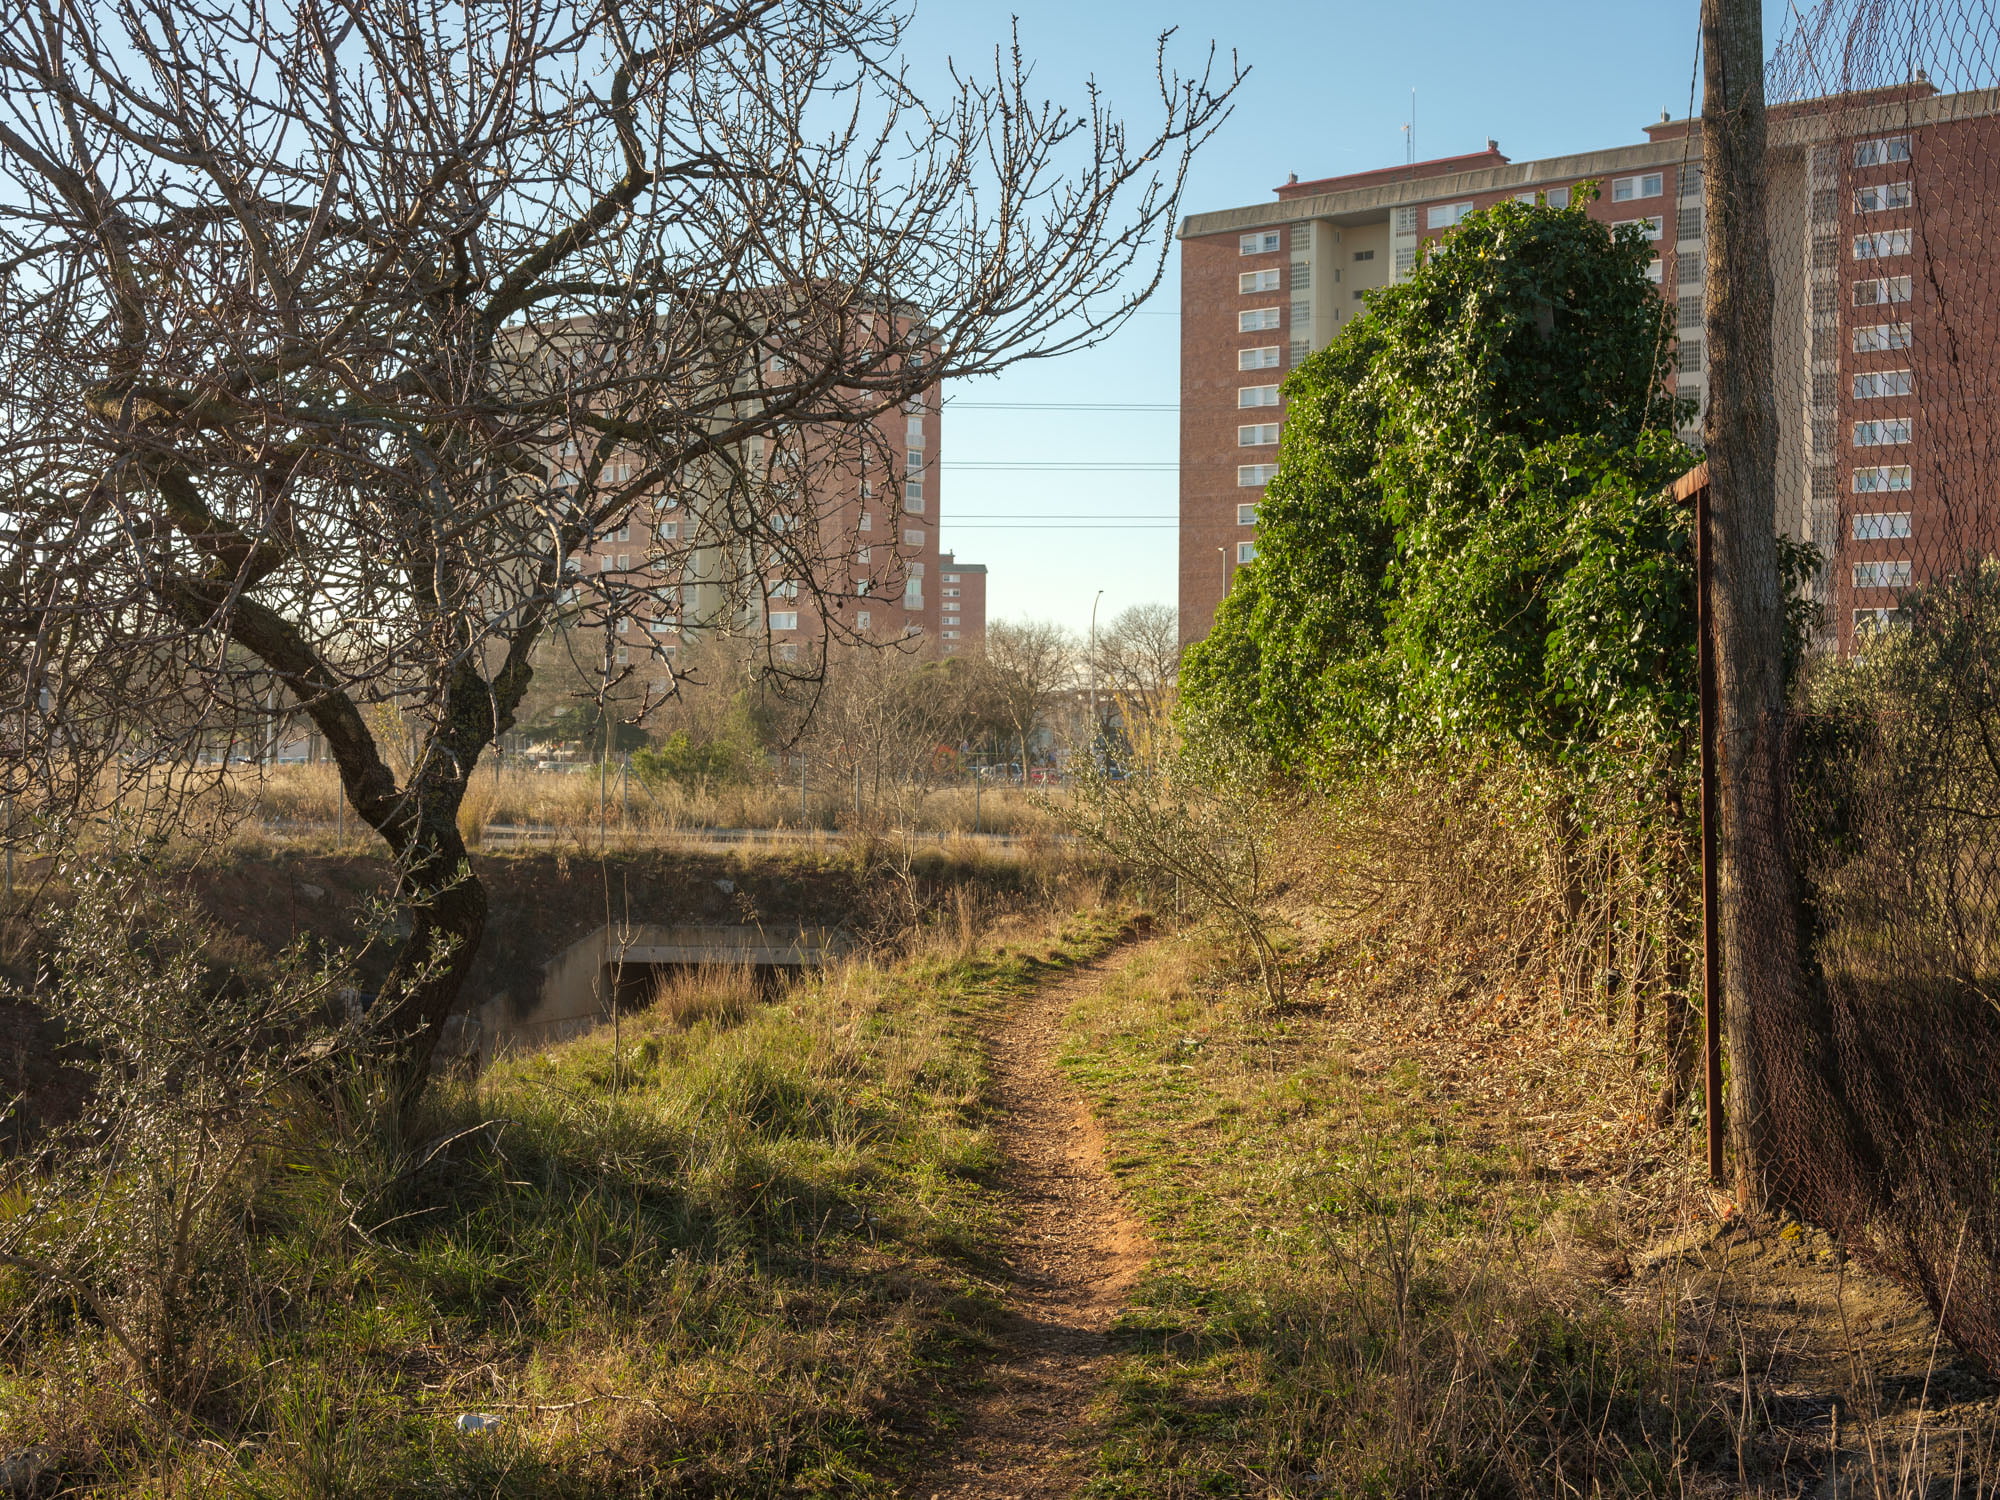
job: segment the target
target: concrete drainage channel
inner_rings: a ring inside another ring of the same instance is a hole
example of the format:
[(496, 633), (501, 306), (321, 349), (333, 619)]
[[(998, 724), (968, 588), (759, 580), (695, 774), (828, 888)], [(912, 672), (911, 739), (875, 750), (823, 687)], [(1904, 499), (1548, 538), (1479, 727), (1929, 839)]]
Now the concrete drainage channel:
[(795, 924), (739, 925), (635, 922), (604, 926), (560, 951), (543, 968), (539, 989), (530, 996), (500, 991), (474, 1010), (447, 1044), (450, 1051), (476, 1055), (482, 1067), (498, 1057), (583, 1035), (610, 1020), (614, 1007), (631, 1010), (649, 1002), (658, 981), (681, 971), (746, 971), (761, 983), (784, 979), (821, 966), (852, 947), (852, 939), (840, 930)]

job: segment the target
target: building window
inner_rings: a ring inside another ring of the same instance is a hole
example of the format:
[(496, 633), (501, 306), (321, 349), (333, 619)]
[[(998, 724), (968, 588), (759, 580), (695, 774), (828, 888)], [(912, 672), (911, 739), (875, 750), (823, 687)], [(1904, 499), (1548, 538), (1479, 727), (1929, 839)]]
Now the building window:
[(903, 606), (906, 610), (921, 610), (924, 606), (923, 592), (921, 580), (916, 578), (906, 579)]
[(1904, 135), (1857, 142), (1854, 149), (1853, 163), (1855, 167), (1865, 167), (1911, 160), (1910, 136)]
[(1571, 201), (1572, 190), (1568, 187), (1561, 187), (1548, 189), (1545, 194), (1545, 198), (1548, 205), (1555, 208), (1567, 208)]
[(1858, 447), (1906, 444), (1910, 441), (1911, 421), (1908, 417), (1878, 420), (1860, 421), (1853, 424), (1853, 443)]
[(1701, 285), (1703, 277), (1703, 261), (1700, 251), (1686, 251), (1678, 254), (1676, 259), (1677, 269), (1677, 285), (1684, 287)]
[[(941, 632), (942, 636), (948, 640), (957, 640), (960, 634), (957, 630), (946, 630)], [(948, 650), (953, 648), (947, 648)]]
[(1239, 277), (1239, 294), (1249, 294), (1274, 292), (1282, 289), (1282, 270), (1277, 268), (1242, 273)]
[(1644, 238), (1650, 241), (1659, 241), (1663, 239), (1663, 220), (1659, 215), (1645, 218), (1615, 221), (1612, 227), (1637, 226), (1641, 231)]
[(630, 542), (631, 538), (631, 528), (628, 523), (619, 527), (616, 534), (616, 540), (620, 542)]
[(616, 650), (615, 660), (618, 665), (629, 665), (630, 655), (629, 647), (619, 646)]
[(1912, 326), (1908, 323), (1891, 323), (1856, 327), (1853, 332), (1853, 348), (1855, 353), (1867, 353), (1901, 350), (1912, 347)]
[(1701, 238), (1703, 230), (1703, 209), (1699, 206), (1681, 208), (1677, 210), (1677, 240), (1682, 241), (1692, 241)]
[(1856, 281), (1854, 285), (1854, 301), (1857, 306), (1883, 305), (1910, 302), (1912, 295), (1912, 276), (1905, 275)]
[[(1413, 271), (1416, 263), (1416, 252), (1413, 248), (1396, 249), (1394, 271), (1397, 276), (1403, 276)], [(1355, 296), (1358, 301), (1361, 297), (1361, 293), (1356, 291)]]
[(1275, 407), (1279, 405), (1279, 387), (1275, 385), (1239, 387), (1239, 408)]
[(679, 532), (679, 522), (662, 522), (655, 525), (656, 538), (663, 540), (677, 540)]
[(1702, 327), (1704, 320), (1704, 299), (1701, 293), (1682, 295), (1678, 297), (1678, 324), (1683, 327)]
[(607, 554), (600, 557), (600, 572), (611, 572), (614, 568), (614, 560), (612, 556)]
[(770, 628), (774, 631), (790, 631), (798, 628), (798, 613), (794, 611), (772, 611), (769, 616)]
[(1393, 212), (1393, 232), (1398, 235), (1413, 234), (1417, 231), (1417, 209), (1412, 207), (1398, 207)]
[(907, 576), (920, 579), (925, 576), (925, 565), (919, 562), (911, 562), (907, 568)]
[(1353, 252), (1353, 260), (1357, 262), (1373, 261), (1376, 253), (1373, 249)]
[(1853, 258), (1860, 260), (1908, 255), (1912, 247), (1912, 233), (1908, 228), (1858, 235), (1853, 238)]
[(1433, 205), (1426, 210), (1426, 225), (1428, 229), (1435, 230), (1456, 226), (1474, 211), (1474, 203), (1467, 201), (1445, 205)]
[(670, 633), (674, 629), (673, 621), (662, 618), (650, 622), (649, 629), (652, 634), (659, 635)]
[(858, 611), (855, 617), (856, 629), (865, 630), (870, 629), (872, 622), (872, 614), (868, 611)]
[(1865, 399), (1911, 395), (1913, 390), (1912, 373), (1908, 369), (1858, 374), (1853, 377), (1853, 395), (1855, 399)]
[(1281, 367), (1281, 352), (1279, 346), (1265, 346), (1239, 350), (1238, 369), (1245, 371)]
[(1909, 180), (1875, 185), (1857, 189), (1854, 196), (1856, 213), (1868, 213), (1910, 207), (1912, 202), (1912, 186)]
[(956, 583), (960, 581), (962, 575), (955, 573), (947, 573), (941, 575), (943, 582), (950, 583)]
[(629, 634), (631, 627), (631, 621), (629, 617), (618, 618), (616, 626), (617, 633), (622, 634)]
[(1663, 284), (1664, 276), (1664, 267), (1656, 254), (1652, 261), (1646, 266), (1644, 276), (1652, 285), (1659, 286)]
[(1238, 465), (1237, 474), (1237, 487), (1261, 486), (1269, 483), (1276, 473), (1276, 464)]
[(914, 547), (922, 547), (925, 539), (925, 534), (922, 530), (906, 529), (902, 533), (902, 538), (904, 545)]
[(1253, 503), (1246, 503), (1237, 505), (1237, 525), (1244, 526), (1256, 524), (1259, 507)]
[(872, 513), (864, 510), (860, 515), (857, 527), (858, 531), (864, 533), (872, 531), (873, 521)]
[(1860, 562), (1852, 566), (1853, 586), (1857, 588), (1906, 587), (1910, 585), (1912, 566), (1908, 560)]
[(1239, 426), (1239, 446), (1262, 446), (1276, 444), (1279, 439), (1280, 425), (1275, 423), (1265, 423)]
[(1857, 467), (1853, 475), (1853, 490), (1857, 493), (1871, 493), (1909, 491), (1912, 486), (1912, 468), (1908, 465)]
[[(961, 594), (961, 590), (956, 587), (945, 587), (942, 591), (943, 597), (957, 599)], [(955, 575), (942, 575), (947, 579), (957, 576)]]
[(1663, 179), (1661, 174), (1645, 174), (1614, 179), (1612, 185), (1612, 202), (1621, 202), (1660, 196), (1663, 192)]
[(1887, 513), (1858, 513), (1852, 516), (1852, 535), (1856, 541), (1871, 541), (1908, 539), (1911, 535), (1911, 515), (1908, 511)]
[(919, 450), (906, 450), (906, 473), (920, 473), (924, 466), (924, 453)]
[(923, 420), (922, 416), (907, 416), (906, 421), (906, 445), (913, 446), (922, 446), (925, 442)]
[(1239, 254), (1244, 255), (1275, 253), (1280, 249), (1280, 234), (1276, 230), (1241, 235), (1239, 239)]
[(922, 481), (905, 482), (903, 505), (904, 511), (910, 513), (922, 513), (925, 508)]
[(1241, 564), (1246, 564), (1254, 560), (1256, 553), (1256, 544), (1252, 542), (1239, 542), (1236, 547), (1236, 563)]
[(1281, 326), (1281, 309), (1277, 307), (1260, 308), (1239, 312), (1239, 332), (1257, 332), (1275, 330)]
[(1703, 369), (1703, 342), (1698, 339), (1684, 339), (1679, 344), (1676, 357), (1676, 371), (1682, 374), (1700, 374)]

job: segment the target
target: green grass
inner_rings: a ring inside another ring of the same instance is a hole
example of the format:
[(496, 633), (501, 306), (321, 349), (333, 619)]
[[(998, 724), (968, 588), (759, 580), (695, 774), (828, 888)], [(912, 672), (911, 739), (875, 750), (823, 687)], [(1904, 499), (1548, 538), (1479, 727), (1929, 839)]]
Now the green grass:
[[(0, 1451), (45, 1442), (58, 1450), (75, 1493), (289, 1496), (883, 1495), (955, 1367), (981, 1347), (994, 1307), (982, 1258), (993, 1241), (995, 1150), (984, 1125), (975, 1019), (1059, 968), (1101, 952), (1119, 935), (1114, 920), (1092, 912), (1007, 949), (941, 949), (890, 967), (847, 967), (730, 1018), (628, 1017), (616, 1050), (608, 1031), (435, 1090), (416, 1129), (388, 1130), (372, 1108), (302, 1108), (254, 1190), (240, 1262), (217, 1268), (207, 1287), (214, 1352), (207, 1394), (189, 1418), (148, 1419), (107, 1340), (83, 1318), (45, 1316), (10, 1337), (0, 1355)], [(461, 1413), (496, 1415), (499, 1427), (465, 1436), (454, 1426)]]
[(1484, 1128), (1432, 1087), (1416, 1062), (1363, 1066), (1348, 1027), (1311, 1010), (1258, 1019), (1246, 993), (1218, 986), (1206, 956), (1176, 942), (1154, 949), (1072, 1014), (1064, 1064), (1105, 1120), (1114, 1166), (1155, 1236), (1155, 1256), (1122, 1326), (1128, 1342), (1106, 1398), (1105, 1438), (1088, 1493), (1098, 1497), (1635, 1495), (1678, 1493), (1668, 1476), (1689, 1451), (1715, 1438), (1690, 1417), (1671, 1373), (1671, 1328), (1617, 1308), (1583, 1278), (1562, 1273), (1548, 1249), (1602, 1235), (1603, 1204), (1535, 1172), (1507, 1135)]

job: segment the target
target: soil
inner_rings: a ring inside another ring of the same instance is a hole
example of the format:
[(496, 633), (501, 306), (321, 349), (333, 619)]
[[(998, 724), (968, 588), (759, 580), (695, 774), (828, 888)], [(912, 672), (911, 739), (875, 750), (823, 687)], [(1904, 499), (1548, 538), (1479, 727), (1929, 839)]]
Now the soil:
[(1006, 1311), (999, 1327), (1000, 1352), (988, 1372), (987, 1384), (966, 1402), (942, 1467), (906, 1485), (911, 1500), (1041, 1500), (1073, 1493), (1082, 1481), (1089, 1411), (1114, 1348), (1112, 1325), (1150, 1252), (1144, 1228), (1125, 1201), (1107, 1167), (1104, 1138), (1080, 1095), (1070, 1088), (1057, 1064), (1062, 1016), (1102, 977), (1101, 963), (1064, 975), (998, 1014), (986, 1032), (999, 1144), (1005, 1156), (1009, 1230), (1004, 1246)]

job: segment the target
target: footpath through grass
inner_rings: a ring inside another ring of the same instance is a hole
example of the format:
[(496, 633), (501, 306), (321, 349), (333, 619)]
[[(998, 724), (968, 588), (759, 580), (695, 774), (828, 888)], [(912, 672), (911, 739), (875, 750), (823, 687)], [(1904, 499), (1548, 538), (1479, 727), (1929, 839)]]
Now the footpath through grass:
[[(79, 1315), (14, 1327), (0, 1364), (0, 1452), (39, 1444), (74, 1492), (377, 1497), (878, 1494), (950, 1368), (977, 1347), (994, 1305), (980, 1266), (993, 1243), (995, 1151), (983, 1123), (977, 1014), (1116, 941), (1116, 921), (1094, 911), (990, 948), (955, 938), (897, 965), (845, 967), (761, 1004), (745, 996), (628, 1017), (622, 1028), (499, 1066), (477, 1082), (440, 1086), (418, 1131), (388, 1132), (375, 1112), (301, 1106), (296, 1140), (268, 1164), (245, 1207), (249, 1229), (235, 1262), (215, 1266), (200, 1329), (208, 1378), (193, 1419), (166, 1423), (145, 1413), (104, 1334)], [(499, 1419), (480, 1431), (459, 1430), (467, 1414)], [(11, 1296), (0, 1278), (0, 1325)]]
[(1109, 1433), (1089, 1493), (1099, 1496), (1611, 1496), (1682, 1493), (1676, 1472), (1722, 1434), (1695, 1417), (1674, 1368), (1671, 1321), (1615, 1304), (1576, 1265), (1608, 1238), (1602, 1196), (1535, 1167), (1532, 1154), (1434, 1088), (1419, 1063), (1369, 1054), (1362, 1021), (1308, 1005), (1260, 1018), (1250, 991), (1215, 977), (1215, 958), (1184, 939), (1156, 945), (1077, 1009), (1064, 1063), (1106, 1123), (1114, 1167), (1149, 1223), (1158, 1250), (1124, 1326), (1132, 1342), (1107, 1395)]

